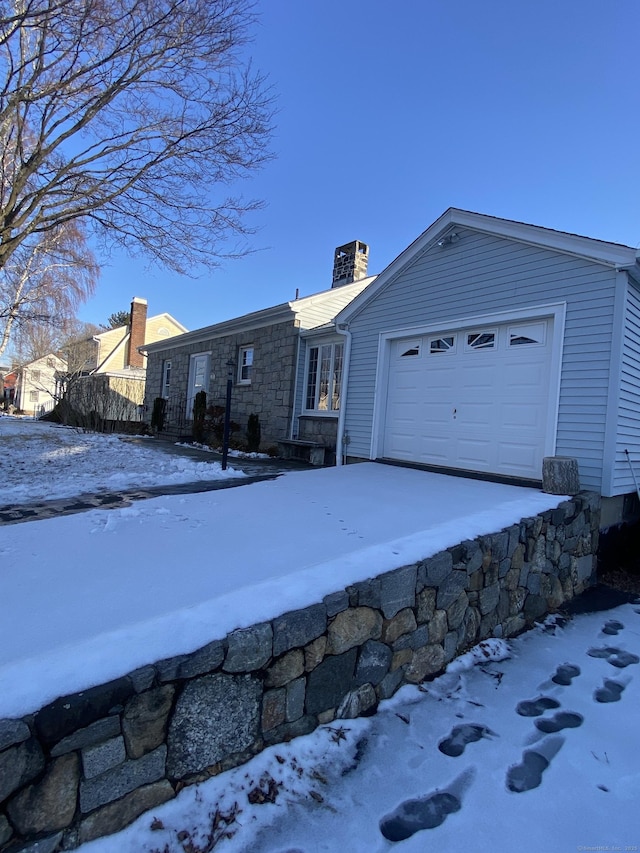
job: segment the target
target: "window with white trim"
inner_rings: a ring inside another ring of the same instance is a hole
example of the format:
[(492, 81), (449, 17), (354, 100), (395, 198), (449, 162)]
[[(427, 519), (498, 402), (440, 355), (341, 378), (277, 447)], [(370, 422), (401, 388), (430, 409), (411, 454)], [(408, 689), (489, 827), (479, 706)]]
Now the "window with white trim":
[(239, 348), (238, 367), (238, 384), (250, 384), (252, 379), (252, 373), (254, 358), (254, 346), (244, 346)]
[(29, 398), (30, 402), (38, 402), (39, 398), (39, 392), (36, 390), (31, 390), (29, 393)]
[(455, 347), (456, 339), (455, 335), (449, 335), (430, 339), (429, 350), (430, 354), (435, 354), (446, 353), (455, 351)]
[(468, 333), (466, 336), (466, 345), (468, 350), (479, 350), (494, 349), (496, 344), (496, 335), (494, 331), (482, 331), (478, 332)]
[(321, 412), (330, 413), (339, 411), (340, 405), (343, 365), (344, 343), (328, 343), (310, 347), (308, 353), (305, 394), (305, 410), (309, 412)]
[(41, 371), (39, 370), (32, 370), (31, 373), (31, 381), (35, 382), (39, 382), (41, 379)]

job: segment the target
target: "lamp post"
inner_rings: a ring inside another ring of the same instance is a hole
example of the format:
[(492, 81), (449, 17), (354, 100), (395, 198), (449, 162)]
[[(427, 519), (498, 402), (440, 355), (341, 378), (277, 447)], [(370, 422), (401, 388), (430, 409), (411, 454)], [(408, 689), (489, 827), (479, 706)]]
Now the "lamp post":
[(231, 397), (233, 381), (233, 371), (236, 363), (229, 359), (226, 363), (228, 370), (226, 393), (226, 401), (224, 419), (223, 440), (222, 469), (226, 471), (227, 463), (229, 444), (230, 420)]

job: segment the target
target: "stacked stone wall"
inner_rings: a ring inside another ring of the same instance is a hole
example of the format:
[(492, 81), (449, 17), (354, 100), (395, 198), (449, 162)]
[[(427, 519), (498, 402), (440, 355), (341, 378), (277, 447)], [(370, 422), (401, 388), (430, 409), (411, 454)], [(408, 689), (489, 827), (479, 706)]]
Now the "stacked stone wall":
[(303, 735), (337, 718), (350, 718), (371, 712), (405, 683), (415, 684), (440, 673), (455, 656), (484, 638), (514, 636), (589, 586), (594, 577), (599, 525), (599, 498), (583, 492), (556, 508), (491, 535), (463, 542), (429, 558), (339, 590), (311, 606), (232, 633), (195, 652), (156, 662), (112, 682), (61, 698), (24, 718), (0, 720), (0, 850), (51, 853), (121, 829), (140, 814), (172, 798), (180, 788), (245, 762), (266, 746)]
[[(186, 411), (191, 356), (200, 353), (211, 353), (207, 401), (208, 405), (225, 406), (228, 374), (227, 361), (234, 361), (231, 419), (240, 425), (241, 429), (234, 437), (242, 438), (246, 431), (249, 415), (255, 412), (260, 420), (263, 447), (275, 446), (278, 439), (288, 436), (292, 409), (297, 337), (297, 330), (291, 320), (285, 322), (152, 353), (148, 355), (145, 400), (146, 420), (150, 421), (154, 399), (161, 394), (162, 373), (164, 360), (171, 360), (171, 387), (166, 426), (171, 428), (174, 415), (183, 423), (192, 419), (192, 413)], [(253, 346), (254, 354), (251, 382), (247, 384), (238, 382), (238, 360), (240, 347)]]

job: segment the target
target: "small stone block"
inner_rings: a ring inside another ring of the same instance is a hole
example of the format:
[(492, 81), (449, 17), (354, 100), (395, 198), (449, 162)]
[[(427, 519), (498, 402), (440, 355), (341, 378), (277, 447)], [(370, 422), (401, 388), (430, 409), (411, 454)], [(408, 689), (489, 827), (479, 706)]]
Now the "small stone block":
[(565, 495), (576, 495), (580, 490), (579, 472), (577, 459), (571, 457), (555, 456), (543, 458), (542, 476), (543, 486), (543, 491), (550, 494)]

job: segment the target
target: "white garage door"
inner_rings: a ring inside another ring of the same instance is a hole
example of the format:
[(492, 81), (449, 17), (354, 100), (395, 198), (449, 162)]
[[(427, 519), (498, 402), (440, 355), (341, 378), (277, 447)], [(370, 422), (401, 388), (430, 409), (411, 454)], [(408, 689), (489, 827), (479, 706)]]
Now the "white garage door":
[(391, 341), (389, 386), (383, 435), (383, 457), (391, 459), (536, 479), (540, 480), (547, 422), (552, 330), (552, 319), (531, 322), (471, 328)]

